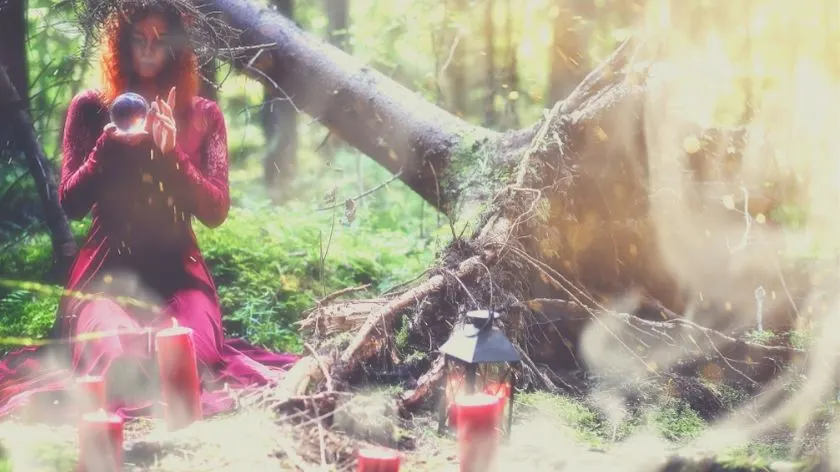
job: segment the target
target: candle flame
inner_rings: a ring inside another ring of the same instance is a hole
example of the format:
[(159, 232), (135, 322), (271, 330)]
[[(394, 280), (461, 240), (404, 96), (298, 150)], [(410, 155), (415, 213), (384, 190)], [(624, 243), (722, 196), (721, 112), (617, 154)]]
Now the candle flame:
[(175, 328), (179, 327), (178, 323), (176, 318), (172, 317), (172, 327)]

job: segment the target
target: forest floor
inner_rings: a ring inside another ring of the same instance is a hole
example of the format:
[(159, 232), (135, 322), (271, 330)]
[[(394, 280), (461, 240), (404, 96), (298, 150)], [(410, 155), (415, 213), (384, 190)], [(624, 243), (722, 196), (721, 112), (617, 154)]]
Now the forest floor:
[[(435, 417), (430, 411), (406, 421), (387, 411), (386, 400), (394, 391), (380, 389), (357, 394), (337, 411), (331, 428), (318, 427), (316, 421), (280, 419), (270, 408), (245, 407), (238, 412), (206, 420), (174, 433), (165, 431), (160, 424), (149, 420), (135, 421), (126, 425), (126, 444), (133, 444), (126, 454), (126, 470), (177, 472), (203, 470), (226, 471), (259, 470), (355, 470), (354, 451), (365, 445), (390, 443), (401, 450), (403, 471), (458, 471), (458, 447), (453, 435), (437, 435)], [(782, 461), (789, 439), (781, 435), (756, 441), (733, 437), (728, 450), (713, 452), (692, 446), (691, 442), (710, 427), (692, 411), (677, 404), (662, 404), (620, 422), (611, 423), (586, 402), (566, 396), (541, 393), (525, 393), (518, 396), (516, 419), (510, 438), (501, 444), (497, 457), (497, 470), (561, 471), (644, 470), (790, 471), (795, 470), (824, 470), (804, 462), (794, 463)], [(4, 423), (0, 428), (0, 437), (5, 455), (0, 471), (45, 471), (68, 472), (74, 470), (77, 457), (76, 431), (73, 426), (51, 426)]]

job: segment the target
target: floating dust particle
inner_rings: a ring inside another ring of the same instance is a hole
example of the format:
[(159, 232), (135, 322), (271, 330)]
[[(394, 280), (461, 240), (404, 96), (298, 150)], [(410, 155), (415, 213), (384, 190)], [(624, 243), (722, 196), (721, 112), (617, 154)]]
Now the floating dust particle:
[(597, 138), (601, 141), (605, 141), (609, 138), (606, 132), (600, 126), (596, 126), (594, 130), (594, 133)]
[(694, 154), (700, 151), (701, 147), (701, 143), (697, 137), (692, 135), (685, 138), (683, 142), (683, 147), (685, 151), (689, 154)]

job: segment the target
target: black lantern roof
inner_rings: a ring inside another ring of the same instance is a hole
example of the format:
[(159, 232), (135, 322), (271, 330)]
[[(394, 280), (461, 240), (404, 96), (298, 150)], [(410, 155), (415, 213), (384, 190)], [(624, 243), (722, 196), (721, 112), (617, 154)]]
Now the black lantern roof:
[(519, 354), (514, 346), (501, 330), (493, 325), (493, 321), (499, 317), (497, 313), (485, 310), (478, 310), (466, 313), (466, 322), (456, 325), (449, 339), (441, 346), (440, 351), (446, 355), (471, 364), (488, 363), (505, 363), (522, 361)]

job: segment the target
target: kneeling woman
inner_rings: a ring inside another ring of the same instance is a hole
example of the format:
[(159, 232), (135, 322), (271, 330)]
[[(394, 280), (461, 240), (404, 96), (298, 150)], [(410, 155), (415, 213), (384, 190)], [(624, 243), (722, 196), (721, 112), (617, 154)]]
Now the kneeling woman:
[[(32, 349), (11, 353), (0, 367), (0, 417), (11, 413), (34, 398), (53, 398), (53, 393), (65, 391), (76, 375), (104, 375), (109, 393), (109, 408), (126, 417), (149, 415), (156, 396), (153, 345), (153, 331), (176, 324), (192, 328), (202, 379), (204, 412), (209, 415), (232, 405), (223, 388), (262, 385), (278, 379), (283, 370), (296, 360), (296, 355), (270, 353), (237, 340), (224, 340), (220, 307), (215, 285), (199, 249), (192, 226), (193, 217), (210, 228), (223, 224), (229, 209), (228, 158), (225, 121), (217, 103), (197, 96), (197, 59), (190, 47), (184, 13), (165, 3), (121, 2), (122, 6), (106, 20), (102, 62), (105, 90), (86, 90), (73, 98), (66, 119), (59, 199), (71, 220), (93, 215), (90, 230), (71, 269), (66, 287), (69, 291), (99, 295), (93, 298), (68, 296), (61, 300), (57, 330), (70, 348), (61, 356), (44, 356), (44, 350)], [(141, 94), (151, 105), (145, 128), (123, 131), (110, 123), (109, 108), (117, 96), (126, 92)]]

